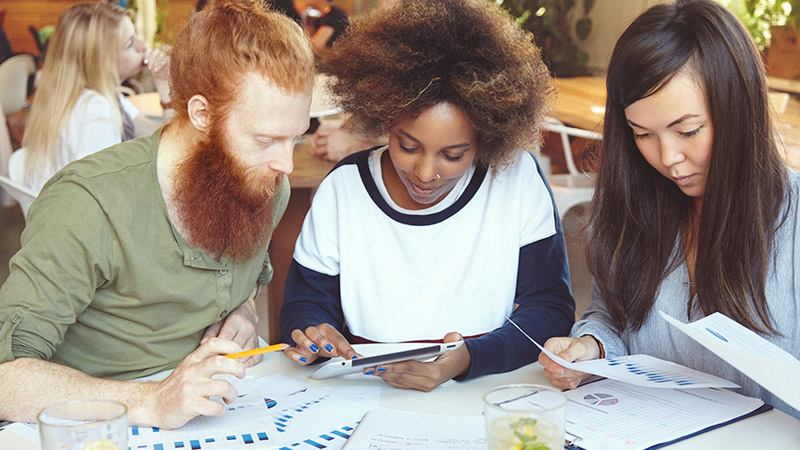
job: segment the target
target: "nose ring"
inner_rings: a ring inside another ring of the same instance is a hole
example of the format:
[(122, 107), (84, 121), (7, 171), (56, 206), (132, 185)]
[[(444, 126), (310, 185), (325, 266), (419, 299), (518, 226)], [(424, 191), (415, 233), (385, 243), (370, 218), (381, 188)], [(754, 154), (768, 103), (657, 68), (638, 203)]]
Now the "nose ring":
[(441, 178), (439, 173), (437, 173), (436, 176), (436, 181), (437, 181)]

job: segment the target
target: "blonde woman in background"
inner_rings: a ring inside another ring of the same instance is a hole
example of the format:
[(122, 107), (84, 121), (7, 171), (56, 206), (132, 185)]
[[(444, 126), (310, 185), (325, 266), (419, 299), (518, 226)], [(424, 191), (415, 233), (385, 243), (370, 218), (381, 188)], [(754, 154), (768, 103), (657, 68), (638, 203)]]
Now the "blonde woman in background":
[(133, 24), (128, 11), (116, 5), (105, 3), (84, 3), (72, 6), (59, 16), (47, 53), (22, 142), (24, 148), (14, 153), (9, 161), (11, 178), (38, 192), (49, 178), (68, 163), (133, 137), (152, 133), (159, 125), (148, 119), (118, 93), (123, 81), (139, 72), (145, 65), (146, 46), (135, 36)]

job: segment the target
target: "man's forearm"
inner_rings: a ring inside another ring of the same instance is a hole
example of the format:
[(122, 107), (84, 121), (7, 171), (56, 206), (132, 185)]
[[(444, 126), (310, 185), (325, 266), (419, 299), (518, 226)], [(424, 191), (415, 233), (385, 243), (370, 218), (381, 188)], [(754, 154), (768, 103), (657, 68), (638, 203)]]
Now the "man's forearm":
[(152, 424), (153, 418), (148, 416), (148, 411), (152, 410), (146, 403), (155, 387), (155, 383), (147, 383), (111, 380), (92, 377), (75, 369), (47, 361), (33, 358), (19, 358), (15, 360), (0, 364), (0, 390), (4, 399), (0, 404), (0, 419), (18, 421), (35, 422), (37, 414), (46, 406), (61, 401), (79, 398), (101, 398), (118, 400), (128, 405), (128, 419), (131, 424)]

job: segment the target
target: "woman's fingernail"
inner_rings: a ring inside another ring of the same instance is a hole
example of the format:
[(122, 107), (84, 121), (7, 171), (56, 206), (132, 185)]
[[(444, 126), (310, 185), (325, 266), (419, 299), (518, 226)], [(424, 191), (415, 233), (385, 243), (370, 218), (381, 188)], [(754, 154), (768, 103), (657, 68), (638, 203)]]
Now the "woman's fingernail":
[(358, 357), (354, 355), (351, 359), (355, 360), (355, 359), (359, 358)]
[(307, 358), (303, 356), (300, 356), (299, 359), (302, 362), (307, 362)]
[(313, 344), (310, 346), (310, 350), (315, 353), (319, 351), (319, 347)]
[(330, 344), (326, 344), (325, 349), (329, 352), (331, 352), (333, 350), (333, 346)]
[(377, 367), (377, 372), (385, 372), (385, 368), (381, 367), (379, 367), (378, 369)]
[(375, 372), (371, 370), (364, 372), (365, 375), (373, 375)]

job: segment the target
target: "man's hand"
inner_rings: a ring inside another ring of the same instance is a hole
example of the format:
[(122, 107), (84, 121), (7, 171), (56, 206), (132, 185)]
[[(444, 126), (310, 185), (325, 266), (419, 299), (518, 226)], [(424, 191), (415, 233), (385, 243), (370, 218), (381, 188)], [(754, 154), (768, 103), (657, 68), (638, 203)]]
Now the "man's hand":
[[(258, 318), (255, 311), (255, 301), (252, 297), (235, 309), (224, 319), (209, 326), (206, 330), (201, 341), (201, 345), (214, 337), (222, 339), (230, 340), (239, 345), (242, 349), (247, 350), (258, 348), (259, 344), (256, 326), (258, 322)], [(261, 361), (263, 355), (259, 354), (240, 360), (246, 367), (251, 367)]]
[[(579, 338), (558, 337), (549, 339), (545, 342), (544, 347), (548, 350), (565, 360), (569, 362), (597, 359), (600, 357), (600, 349), (593, 337), (586, 335)], [(540, 364), (544, 369), (545, 373), (554, 387), (561, 389), (572, 389), (578, 386), (580, 382), (589, 377), (589, 374), (565, 368), (554, 362), (543, 352), (539, 354), (538, 360)]]
[[(406, 389), (414, 389), (427, 392), (447, 381), (466, 372), (471, 364), (471, 356), (466, 345), (463, 345), (457, 349), (439, 356), (436, 360), (430, 362), (408, 361), (386, 364), (375, 367), (366, 368), (363, 373), (367, 375), (376, 375), (394, 387)], [(456, 342), (463, 339), (460, 333), (450, 332), (444, 337), (443, 342)]]
[(213, 416), (222, 416), (227, 410), (224, 404), (208, 397), (218, 397), (228, 404), (236, 400), (238, 394), (234, 387), (227, 381), (219, 379), (212, 379), (212, 376), (224, 374), (235, 376), (240, 379), (245, 376), (245, 366), (239, 361), (223, 355), (239, 352), (243, 349), (233, 341), (217, 338), (212, 338), (207, 340), (181, 362), (167, 378), (160, 382), (150, 384), (149, 393), (143, 403), (143, 413), (152, 415), (144, 423), (152, 423), (160, 428), (169, 429), (179, 428), (198, 415)]
[(357, 354), (350, 344), (339, 331), (329, 324), (320, 324), (320, 325), (308, 327), (304, 331), (297, 329), (293, 330), (291, 336), (297, 346), (285, 349), (283, 352), (285, 356), (301, 365), (308, 365), (320, 356), (325, 357), (342, 357), (346, 359), (353, 359), (362, 355)]

